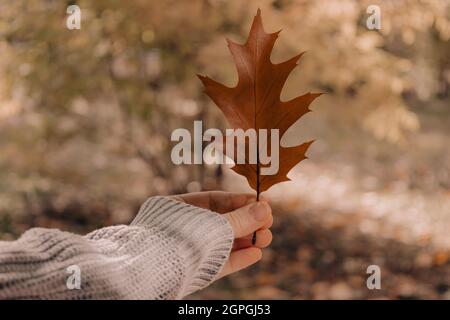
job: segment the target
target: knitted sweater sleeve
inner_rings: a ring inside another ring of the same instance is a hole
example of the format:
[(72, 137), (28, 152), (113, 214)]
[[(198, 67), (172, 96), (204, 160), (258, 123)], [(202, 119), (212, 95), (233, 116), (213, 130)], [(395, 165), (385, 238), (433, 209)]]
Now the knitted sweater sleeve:
[(210, 284), (217, 276), (228, 258), (233, 243), (233, 232), (227, 220), (219, 214), (164, 197), (151, 197), (143, 204), (138, 214), (130, 225), (118, 225), (95, 230), (85, 236), (81, 236), (53, 229), (35, 228), (29, 230), (16, 241), (0, 241), (0, 299), (179, 299)]

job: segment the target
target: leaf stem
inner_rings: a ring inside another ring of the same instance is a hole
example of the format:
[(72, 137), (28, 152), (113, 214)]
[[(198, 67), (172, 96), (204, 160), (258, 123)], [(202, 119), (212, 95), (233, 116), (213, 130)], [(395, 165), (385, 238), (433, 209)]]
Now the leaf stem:
[[(259, 201), (260, 189), (260, 172), (259, 153), (259, 138), (257, 135), (257, 154), (256, 173), (257, 177), (256, 190), (257, 194), (256, 197), (256, 201)], [(252, 239), (252, 245), (255, 245), (256, 241), (256, 230), (253, 234)]]

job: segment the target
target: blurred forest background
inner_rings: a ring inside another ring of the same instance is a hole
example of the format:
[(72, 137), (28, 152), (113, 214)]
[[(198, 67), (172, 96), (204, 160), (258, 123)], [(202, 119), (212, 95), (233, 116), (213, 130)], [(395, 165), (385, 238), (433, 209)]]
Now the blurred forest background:
[[(272, 198), (275, 215), (274, 241), (258, 265), (230, 277), (197, 294), (195, 298), (339, 299), (368, 298), (450, 298), (450, 0), (330, 0), (324, 1), (302, 0), (229, 1), (221, 0), (160, 1), (146, 0), (121, 1), (1, 0), (0, 10), (0, 240), (13, 240), (30, 227), (48, 227), (83, 233), (102, 226), (129, 222), (147, 196), (213, 189), (249, 190), (244, 179), (225, 168), (204, 165), (174, 166), (170, 160), (170, 133), (177, 128), (193, 128), (193, 120), (204, 120), (204, 127), (225, 128), (224, 117), (204, 94), (195, 73), (205, 74), (233, 86), (237, 79), (235, 67), (226, 46), (225, 37), (241, 42), (245, 40), (256, 9), (261, 8), (266, 31), (282, 30), (271, 60), (277, 63), (302, 51), (308, 51), (289, 79), (282, 98), (287, 99), (311, 91), (327, 92), (312, 105), (313, 111), (291, 128), (281, 143), (292, 146), (311, 138), (318, 139), (309, 152), (309, 159), (291, 171), (292, 181), (274, 187), (266, 194)], [(382, 290), (368, 290), (366, 286), (366, 267), (372, 264), (381, 266)], [(81, 30), (67, 30), (66, 25), (66, 7), (75, 3), (81, 7)], [(368, 30), (366, 9), (372, 3), (381, 7), (381, 30)]]

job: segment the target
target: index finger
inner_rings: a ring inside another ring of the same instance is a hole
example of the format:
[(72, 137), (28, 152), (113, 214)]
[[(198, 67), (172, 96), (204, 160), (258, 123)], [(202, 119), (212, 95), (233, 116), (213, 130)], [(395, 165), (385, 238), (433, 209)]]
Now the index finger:
[(192, 205), (220, 213), (226, 213), (242, 207), (252, 202), (256, 202), (256, 195), (251, 193), (238, 193), (218, 191), (210, 191), (208, 192), (196, 192), (178, 195), (173, 197), (177, 199)]

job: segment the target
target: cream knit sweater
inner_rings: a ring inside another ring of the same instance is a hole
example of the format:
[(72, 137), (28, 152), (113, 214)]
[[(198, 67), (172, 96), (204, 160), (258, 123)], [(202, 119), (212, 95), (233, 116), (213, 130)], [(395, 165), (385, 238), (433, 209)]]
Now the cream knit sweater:
[[(233, 232), (227, 220), (219, 214), (164, 197), (152, 197), (145, 202), (131, 224), (106, 227), (81, 236), (53, 229), (34, 228), (27, 231), (18, 240), (9, 242), (0, 241), (0, 299), (179, 299), (210, 284), (216, 277), (228, 258), (233, 242)], [(69, 284), (78, 283), (79, 289)]]

